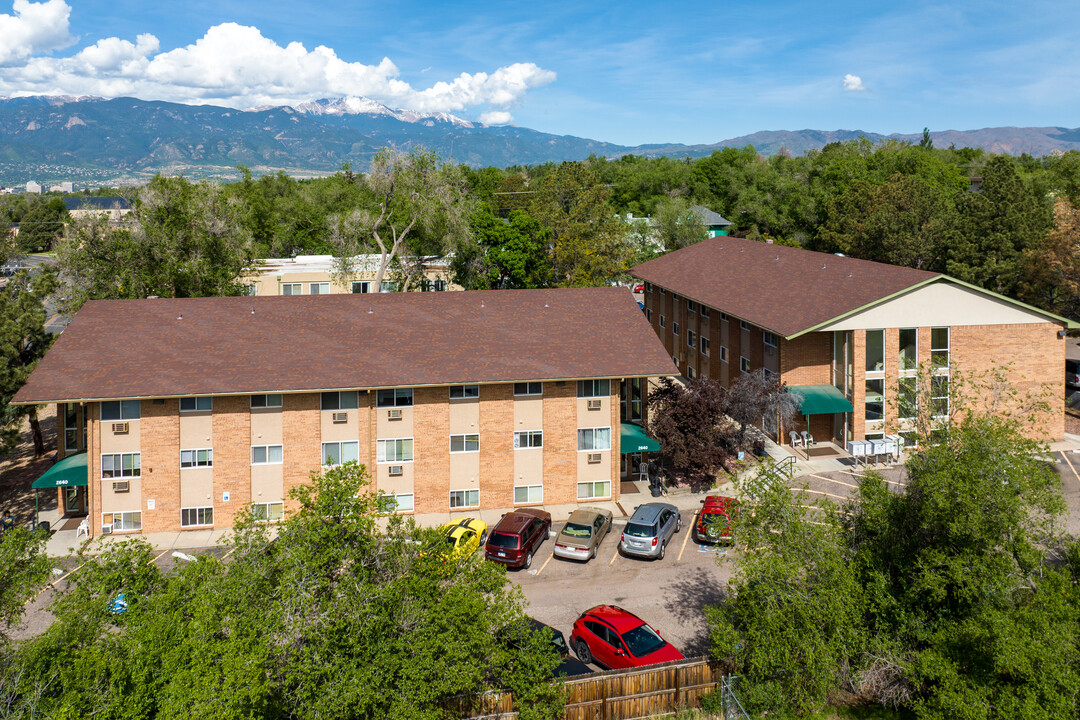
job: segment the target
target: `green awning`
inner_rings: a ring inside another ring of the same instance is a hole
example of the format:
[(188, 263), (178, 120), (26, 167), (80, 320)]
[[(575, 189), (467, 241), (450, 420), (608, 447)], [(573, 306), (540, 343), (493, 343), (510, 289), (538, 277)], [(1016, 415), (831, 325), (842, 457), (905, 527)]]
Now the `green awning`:
[(57, 462), (31, 484), (34, 489), (44, 489), (60, 487), (86, 486), (88, 479), (88, 462), (86, 453), (83, 452), (68, 456)]
[(640, 426), (630, 423), (625, 422), (621, 424), (620, 438), (621, 448), (621, 454), (627, 454), (641, 452), (657, 452), (661, 449), (659, 442), (647, 436), (644, 431)]
[(850, 413), (854, 411), (852, 403), (835, 387), (831, 385), (804, 385), (800, 386), (788, 386), (787, 391), (800, 397), (800, 414), (805, 416), (838, 413)]

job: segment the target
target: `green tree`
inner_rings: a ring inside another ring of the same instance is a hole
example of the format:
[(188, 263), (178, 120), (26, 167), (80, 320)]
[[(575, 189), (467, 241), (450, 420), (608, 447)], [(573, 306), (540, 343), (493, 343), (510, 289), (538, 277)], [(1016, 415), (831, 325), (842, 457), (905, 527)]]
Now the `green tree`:
[(564, 162), (555, 167), (541, 179), (537, 192), (532, 196), (530, 215), (552, 229), (552, 253), (556, 285), (564, 287), (584, 287), (608, 284), (627, 268), (632, 250), (626, 239), (627, 226), (617, 219), (609, 203), (610, 190), (601, 184), (595, 171), (587, 164), (576, 162)]
[(15, 394), (24, 384), (31, 373), (50, 346), (53, 338), (45, 329), (46, 313), (43, 303), (53, 292), (56, 286), (55, 275), (47, 270), (34, 277), (24, 270), (15, 274), (0, 294), (0, 366), (0, 455), (10, 452), (18, 442), (23, 420), (29, 418), (33, 436), (36, 456), (44, 455), (45, 449), (36, 406), (16, 406), (10, 404)]
[(693, 203), (679, 198), (671, 198), (659, 202), (653, 215), (653, 226), (656, 237), (666, 253), (698, 242), (707, 236), (707, 229), (700, 215), (693, 210)]
[(451, 268), (456, 282), (466, 289), (538, 288), (550, 286), (552, 277), (552, 268), (550, 256), (551, 231), (522, 210), (513, 210), (506, 221), (494, 216), (488, 208), (483, 206), (474, 213), (472, 221), (472, 241), (459, 242), (451, 263)]
[(1018, 293), (1021, 299), (1034, 305), (1073, 318), (1080, 317), (1080, 207), (1067, 199), (1061, 198), (1054, 205), (1054, 228), (1034, 246), (1024, 249), (1024, 272)]
[[(559, 660), (547, 637), (530, 630), (520, 591), (509, 588), (504, 569), (474, 556), (453, 560), (444, 553), (445, 542), (436, 531), (422, 531), (399, 516), (380, 516), (381, 499), (368, 488), (365, 468), (352, 463), (328, 469), (291, 493), (297, 509), (273, 530), (247, 513), (237, 524), (228, 561), (207, 555), (170, 573), (159, 572), (149, 545), (140, 541), (109, 545), (75, 576), (75, 587), (52, 605), (57, 621), (46, 633), (20, 647), (18, 662), (23, 678), (20, 700), (35, 697), (39, 714), (122, 716), (128, 718), (457, 718), (479, 692), (513, 691), (523, 718), (553, 718), (561, 715), (560, 695), (549, 679)], [(108, 612), (109, 601), (122, 591), (131, 605), (122, 616)]]
[(204, 181), (192, 183), (184, 179), (157, 176), (141, 190), (134, 204), (130, 229), (113, 229), (100, 218), (90, 218), (74, 223), (69, 237), (60, 247), (57, 254), (61, 278), (68, 284), (65, 311), (74, 312), (87, 300), (96, 299), (162, 297), (198, 297), (243, 294), (241, 278), (254, 270), (254, 257), (249, 233), (243, 228), (240, 203), (227, 197), (219, 187)]
[(469, 191), (468, 180), (460, 166), (440, 162), (436, 153), (417, 148), (408, 153), (394, 148), (384, 148), (374, 157), (366, 179), (366, 186), (372, 197), (371, 201), (333, 219), (337, 274), (344, 280), (350, 280), (358, 270), (356, 256), (372, 252), (379, 256), (373, 287), (380, 288), (384, 277), (393, 265), (408, 266), (413, 259), (444, 257), (457, 242), (467, 242), (471, 235), (470, 219), (474, 203)]
[(63, 237), (65, 224), (70, 219), (61, 199), (55, 197), (48, 199), (42, 199), (30, 204), (25, 212), (18, 221), (19, 225), (18, 246), (23, 253), (39, 252), (51, 249), (57, 239)]

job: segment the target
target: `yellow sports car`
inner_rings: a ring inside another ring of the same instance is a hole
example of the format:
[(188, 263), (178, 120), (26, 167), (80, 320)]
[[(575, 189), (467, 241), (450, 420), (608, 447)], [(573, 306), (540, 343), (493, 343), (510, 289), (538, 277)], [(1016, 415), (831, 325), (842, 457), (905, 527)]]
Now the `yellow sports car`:
[(487, 524), (477, 518), (467, 517), (441, 527), (446, 543), (446, 549), (450, 558), (458, 559), (476, 552), (484, 543), (488, 530)]

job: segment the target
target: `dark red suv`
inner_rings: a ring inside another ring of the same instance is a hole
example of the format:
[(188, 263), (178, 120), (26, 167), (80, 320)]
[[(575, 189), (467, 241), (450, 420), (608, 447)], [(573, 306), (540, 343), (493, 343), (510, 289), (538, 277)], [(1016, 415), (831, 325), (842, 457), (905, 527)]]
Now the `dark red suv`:
[(489, 534), (485, 548), (485, 558), (512, 567), (530, 568), (536, 550), (547, 537), (551, 523), (551, 515), (547, 511), (530, 508), (525, 508), (504, 515), (499, 522)]
[(703, 506), (694, 527), (694, 539), (702, 543), (715, 543), (731, 540), (733, 536), (731, 520), (737, 510), (737, 500), (724, 496), (708, 496), (703, 501)]
[(676, 660), (684, 659), (683, 654), (667, 642), (651, 627), (635, 615), (616, 606), (602, 605), (586, 611), (575, 621), (570, 640), (575, 653), (582, 662), (598, 664), (611, 669), (638, 667)]

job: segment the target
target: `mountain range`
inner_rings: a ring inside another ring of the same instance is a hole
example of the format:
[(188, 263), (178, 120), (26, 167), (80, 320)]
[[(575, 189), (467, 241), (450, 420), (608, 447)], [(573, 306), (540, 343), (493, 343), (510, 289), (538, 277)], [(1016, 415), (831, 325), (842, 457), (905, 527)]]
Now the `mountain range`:
[[(362, 170), (382, 145), (423, 146), (445, 158), (475, 166), (508, 166), (583, 159), (591, 155), (618, 157), (627, 154), (701, 158), (723, 147), (754, 145), (758, 152), (770, 156), (783, 148), (795, 155), (832, 143), (864, 136), (875, 142), (888, 138), (918, 141), (922, 133), (884, 135), (856, 130), (763, 131), (710, 144), (656, 144), (628, 146), (510, 126), (491, 126), (443, 113), (421, 113), (391, 108), (365, 97), (321, 99), (290, 106), (262, 107), (249, 110), (123, 98), (37, 96), (0, 99), (0, 185), (82, 179), (88, 182), (135, 180), (160, 172), (197, 176), (236, 177), (236, 165), (244, 165), (259, 173), (281, 170), (296, 175), (316, 175), (334, 172), (347, 162)], [(1080, 129), (1006, 127), (930, 133), (937, 146), (978, 147), (997, 153), (1041, 155), (1080, 148)]]

